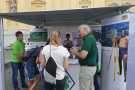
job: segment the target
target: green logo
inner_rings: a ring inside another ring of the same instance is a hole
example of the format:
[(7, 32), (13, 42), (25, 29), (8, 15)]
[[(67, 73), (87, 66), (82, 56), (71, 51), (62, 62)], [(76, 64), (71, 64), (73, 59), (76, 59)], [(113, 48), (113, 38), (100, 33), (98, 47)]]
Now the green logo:
[(69, 88), (69, 84), (73, 82), (70, 81), (68, 76), (66, 76), (66, 84), (65, 89), (68, 90)]
[(65, 90), (71, 90), (72, 88), (75, 84), (75, 83), (72, 78), (67, 71), (65, 71), (66, 73), (66, 83)]

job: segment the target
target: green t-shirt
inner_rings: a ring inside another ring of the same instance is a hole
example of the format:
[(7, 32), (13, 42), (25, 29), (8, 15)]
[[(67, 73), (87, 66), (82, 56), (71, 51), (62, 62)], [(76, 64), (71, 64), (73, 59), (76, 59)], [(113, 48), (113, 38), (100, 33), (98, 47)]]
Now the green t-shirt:
[(12, 48), (12, 56), (11, 61), (14, 62), (20, 62), (20, 61), (17, 57), (16, 55), (18, 52), (21, 57), (23, 55), (23, 51), (25, 47), (23, 40), (22, 42), (21, 42), (17, 40), (13, 43)]
[(95, 38), (92, 34), (93, 33), (90, 33), (86, 35), (83, 42), (81, 49), (81, 52), (83, 50), (88, 51), (88, 54), (85, 59), (83, 59), (79, 58), (79, 64), (82, 65), (89, 65), (94, 66), (92, 65), (97, 65), (97, 61), (98, 57), (97, 58), (98, 54), (98, 51), (96, 43), (96, 39)]

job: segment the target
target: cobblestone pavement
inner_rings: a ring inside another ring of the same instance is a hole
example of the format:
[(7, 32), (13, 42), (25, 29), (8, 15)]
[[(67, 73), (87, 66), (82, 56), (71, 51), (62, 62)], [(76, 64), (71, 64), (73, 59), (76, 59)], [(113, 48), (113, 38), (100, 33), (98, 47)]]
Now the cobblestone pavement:
[[(12, 82), (12, 69), (10, 63), (6, 63), (8, 64), (5, 64), (5, 72), (6, 86), (6, 90), (14, 90)], [(17, 77), (18, 81), (18, 87), (22, 90), (27, 90), (29, 89), (25, 89), (21, 88), (21, 85), (20, 76), (18, 72), (18, 79)], [(34, 90), (41, 90), (42, 82), (41, 80)], [(25, 69), (26, 74), (25, 75), (25, 81), (28, 86), (28, 77), (27, 72)]]
[[(5, 55), (5, 72), (6, 86), (6, 90), (14, 90), (12, 82), (12, 69), (10, 64), (11, 58), (12, 50), (7, 50), (9, 51), (4, 51)], [(18, 87), (22, 90), (29, 90), (27, 89), (22, 89), (21, 86), (20, 76), (18, 72), (18, 79), (17, 77), (18, 81)], [(41, 80), (37, 86), (36, 86), (34, 90), (41, 90), (42, 82)], [(25, 79), (27, 86), (28, 84), (28, 77), (26, 69), (25, 70)], [(100, 78), (98, 75), (98, 80), (100, 83)], [(41, 73), (41, 72), (40, 71), (40, 73)]]
[[(5, 50), (4, 53), (5, 54), (5, 79), (6, 79), (6, 90), (14, 90), (14, 88), (13, 88), (13, 84), (12, 84), (12, 68), (11, 68), (11, 65), (10, 62), (11, 62), (11, 55), (12, 55), (12, 50)], [(18, 78), (17, 79), (18, 79), (18, 86), (21, 90), (28, 90), (28, 89), (23, 89), (23, 88), (21, 88), (21, 81), (20, 81), (20, 76), (18, 72)], [(39, 82), (39, 84), (36, 86), (34, 90), (41, 90), (41, 86), (42, 86), (42, 81)], [(28, 86), (28, 75), (27, 75), (27, 70), (25, 69), (25, 81)], [(19, 71), (18, 71), (19, 72)]]

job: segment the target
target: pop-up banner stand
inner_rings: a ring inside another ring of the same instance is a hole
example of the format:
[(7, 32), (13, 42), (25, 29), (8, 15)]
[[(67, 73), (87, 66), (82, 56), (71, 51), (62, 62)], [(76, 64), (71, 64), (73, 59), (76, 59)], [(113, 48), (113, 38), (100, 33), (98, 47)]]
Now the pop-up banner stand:
[[(126, 57), (125, 54), (127, 55), (128, 52), (128, 48), (129, 32), (129, 13), (125, 14), (118, 15), (110, 18), (109, 18), (102, 20), (102, 47), (103, 51), (102, 56), (103, 54), (102, 63), (102, 67), (101, 65), (102, 70), (101, 75), (101, 90), (126, 90), (126, 86), (127, 78), (127, 56)], [(132, 89), (127, 89), (128, 90), (134, 90)]]
[(128, 62), (127, 69), (127, 81), (126, 90), (135, 90), (135, 84), (134, 86), (135, 82), (135, 69), (134, 71), (135, 63), (135, 13), (130, 13), (129, 24), (129, 35), (128, 50), (128, 59), (127, 64)]
[[(46, 43), (48, 38), (47, 39), (48, 34), (47, 29), (43, 28), (30, 28), (30, 48), (35, 48), (36, 46), (40, 47), (41, 46), (45, 46)], [(37, 64), (37, 66), (39, 70), (39, 71), (43, 71), (42, 70), (41, 64)]]
[(5, 73), (4, 66), (5, 68), (4, 54), (4, 46), (3, 48), (4, 44), (3, 39), (4, 41), (3, 37), (4, 39), (3, 28), (3, 20), (0, 15), (0, 90), (5, 90)]

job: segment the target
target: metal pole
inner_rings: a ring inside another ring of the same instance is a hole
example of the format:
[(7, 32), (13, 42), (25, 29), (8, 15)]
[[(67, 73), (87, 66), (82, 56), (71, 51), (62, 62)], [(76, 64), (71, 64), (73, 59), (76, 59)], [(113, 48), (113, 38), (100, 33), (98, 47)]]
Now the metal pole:
[(118, 12), (120, 16), (121, 13), (121, 10), (119, 8)]
[(0, 69), (1, 69), (0, 72), (1, 76), (0, 74), (1, 78), (0, 76), (1, 80), (0, 82), (2, 82), (0, 86), (1, 86), (0, 90), (6, 90), (5, 87), (5, 65), (4, 52), (4, 39), (3, 26), (3, 20), (1, 16), (0, 17), (0, 50), (1, 48), (0, 53), (1, 51), (0, 56), (0, 66), (1, 64)]

